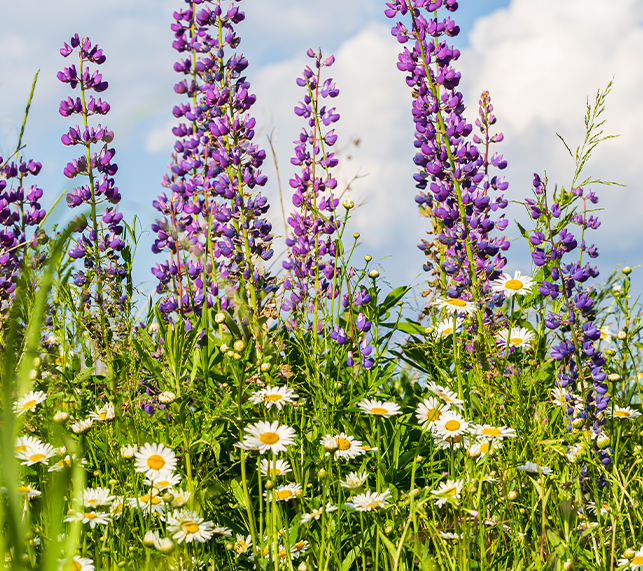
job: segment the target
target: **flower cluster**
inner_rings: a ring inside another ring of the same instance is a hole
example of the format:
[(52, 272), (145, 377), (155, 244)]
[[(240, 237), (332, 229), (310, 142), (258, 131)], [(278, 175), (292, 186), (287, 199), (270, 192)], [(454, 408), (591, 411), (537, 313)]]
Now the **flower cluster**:
[[(220, 285), (236, 288), (254, 313), (259, 310), (261, 291), (272, 292), (276, 290), (275, 280), (265, 271), (264, 262), (272, 257), (272, 226), (264, 217), (269, 207), (266, 197), (249, 192), (265, 185), (267, 179), (260, 169), (266, 155), (254, 142), (256, 120), (247, 113), (257, 98), (250, 93), (250, 85), (242, 74), (249, 62), (237, 53), (226, 56), (226, 48), (234, 50), (241, 42), (233, 27), (246, 17), (234, 3), (225, 12), (218, 1), (212, 8), (199, 1), (188, 0), (188, 9), (175, 12), (172, 27), (175, 37), (173, 48), (187, 57), (174, 64), (175, 71), (185, 77), (175, 85), (175, 92), (186, 96), (189, 100), (174, 107), (174, 116), (184, 121), (172, 129), (177, 139), (169, 168), (162, 184), (171, 193), (169, 197), (164, 193), (152, 204), (163, 216), (151, 226), (157, 237), (152, 249), (154, 253), (168, 252), (169, 260), (155, 265), (152, 271), (159, 281), (157, 292), (163, 296), (159, 307), (165, 315), (175, 311), (199, 315), (203, 306), (226, 310), (231, 302), (231, 291), (219, 291)], [(217, 33), (209, 33), (212, 26)]]

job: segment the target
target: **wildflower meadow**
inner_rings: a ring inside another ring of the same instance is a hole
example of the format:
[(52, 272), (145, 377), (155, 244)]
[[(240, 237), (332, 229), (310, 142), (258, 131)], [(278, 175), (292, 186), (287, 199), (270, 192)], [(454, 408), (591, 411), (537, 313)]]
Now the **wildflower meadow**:
[[(58, 79), (68, 90), (60, 105), (60, 142), (76, 157), (59, 167), (69, 186), (58, 198), (37, 185), (42, 166), (23, 133), (38, 86), (36, 75), (15, 150), (0, 158), (0, 489), (0, 565), (13, 570), (335, 570), (643, 570), (642, 314), (632, 281), (637, 267), (598, 268), (601, 192), (611, 184), (588, 173), (588, 160), (610, 136), (603, 119), (612, 84), (587, 99), (583, 140), (565, 142), (569, 168), (566, 180), (550, 180), (536, 163), (532, 181), (505, 180), (504, 139), (489, 91), (468, 102), (459, 90), (457, 0), (381, 0), (381, 9), (391, 21), (391, 42), (399, 47), (399, 81), (409, 89), (408, 121), (414, 125), (414, 178), (398, 183), (415, 187), (418, 216), (407, 225), (425, 256), (422, 288), (400, 285), (364, 251), (350, 221), (359, 208), (338, 180), (343, 143), (336, 131), (342, 112), (339, 84), (332, 80), (335, 57), (314, 47), (302, 54), (293, 111), (301, 127), (288, 164), (278, 164), (253, 115), (252, 63), (243, 56), (237, 24), (254, 16), (241, 0), (177, 0), (167, 40), (176, 50), (173, 143), (165, 176), (157, 182), (156, 219), (130, 220), (119, 211), (120, 196), (134, 191), (119, 183), (117, 134), (110, 129), (110, 88), (99, 37), (61, 37)], [(142, 230), (152, 234), (154, 296), (143, 296), (131, 275), (145, 257), (138, 248)], [(519, 271), (506, 269), (516, 239), (525, 242), (532, 256)], [(281, 204), (269, 204), (263, 188), (276, 167), (282, 173)], [(52, 225), (43, 202), (74, 210), (72, 223)], [(511, 201), (523, 207), (530, 224), (509, 221), (504, 211)], [(285, 219), (286, 233), (276, 232), (267, 214), (270, 207)]]

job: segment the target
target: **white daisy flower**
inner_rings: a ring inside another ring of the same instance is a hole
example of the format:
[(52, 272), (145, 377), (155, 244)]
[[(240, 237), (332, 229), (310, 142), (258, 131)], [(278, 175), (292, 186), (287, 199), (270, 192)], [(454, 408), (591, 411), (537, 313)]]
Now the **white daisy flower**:
[(22, 486), (18, 486), (16, 489), (17, 493), (28, 498), (28, 499), (32, 499), (41, 496), (41, 492), (39, 491), (29, 484), (27, 484)]
[(604, 342), (608, 346), (612, 341), (611, 328), (608, 326), (604, 326), (600, 328), (600, 341)]
[(290, 547), (291, 558), (295, 559), (299, 558), (305, 551), (308, 547), (309, 543), (305, 540), (300, 540)]
[(262, 475), (268, 477), (281, 476), (286, 474), (292, 471), (290, 463), (287, 461), (278, 459), (275, 464), (274, 460), (262, 459), (260, 463), (260, 468)]
[(444, 506), (447, 502), (449, 498), (456, 500), (460, 498), (464, 483), (464, 480), (449, 480), (442, 482), (438, 485), (438, 489), (430, 492), (437, 497), (435, 500), (438, 507)]
[(637, 570), (643, 569), (643, 546), (640, 549), (634, 552), (634, 556), (630, 559), (624, 558), (618, 560), (618, 566), (628, 566), (624, 569)]
[(491, 456), (495, 454), (503, 445), (501, 440), (483, 440), (480, 442), (474, 444), (469, 448), (467, 452), (471, 458), (478, 458), (482, 459), (487, 455)]
[(97, 406), (95, 412), (91, 412), (89, 418), (94, 421), (101, 422), (110, 421), (115, 418), (115, 408), (113, 403), (108, 403), (100, 407)]
[(510, 332), (506, 329), (500, 330), (496, 336), (496, 341), (501, 347), (509, 344), (510, 347), (520, 348), (529, 346), (535, 338), (534, 332), (522, 327), (520, 328), (512, 328)]
[(42, 442), (38, 437), (28, 436), (21, 436), (16, 439), (15, 450), (17, 457), (23, 457), (19, 455), (26, 452), (30, 449), (34, 447), (42, 444)]
[(369, 399), (365, 399), (360, 402), (357, 405), (364, 413), (376, 416), (387, 417), (399, 414), (401, 413), (401, 409), (396, 403), (384, 401), (378, 401)]
[(154, 544), (154, 540), (160, 538), (160, 535), (159, 531), (153, 530), (148, 530), (145, 534), (142, 540), (143, 544), (148, 547), (152, 547)]
[(14, 405), (14, 412), (19, 416), (27, 412), (31, 412), (36, 409), (37, 405), (45, 401), (47, 397), (46, 393), (42, 391), (30, 391), (18, 400)]
[(428, 428), (434, 425), (435, 422), (439, 420), (443, 412), (449, 409), (449, 405), (442, 402), (434, 397), (429, 397), (419, 404), (416, 410), (416, 416), (419, 422), (424, 428)]
[(182, 478), (179, 474), (166, 473), (161, 475), (150, 478), (145, 479), (144, 484), (147, 488), (152, 487), (160, 491), (170, 490), (175, 486), (181, 482)]
[(78, 421), (72, 424), (70, 427), (73, 433), (78, 434), (82, 434), (88, 431), (92, 427), (93, 423), (93, 419), (89, 418), (87, 419)]
[(480, 436), (487, 439), (494, 439), (513, 438), (517, 437), (515, 429), (504, 426), (499, 427), (486, 424), (482, 425), (473, 425), (473, 434)]
[[(448, 318), (435, 325), (435, 328), (433, 332), (433, 335), (439, 338), (445, 338), (451, 335), (454, 331), (454, 322), (453, 318)], [(455, 324), (455, 329), (457, 330), (463, 325), (464, 321), (462, 318), (458, 317)]]
[(173, 498), (170, 505), (174, 508), (180, 508), (186, 505), (189, 499), (191, 494), (189, 491), (179, 490), (173, 490)]
[[(65, 457), (59, 460), (50, 466), (48, 472), (58, 472), (63, 470), (63, 469), (71, 467), (73, 461), (77, 459), (76, 455), (66, 455)], [(87, 466), (87, 459), (82, 458), (80, 462), (81, 466)]]
[(438, 535), (443, 539), (448, 540), (458, 540), (462, 539), (462, 535), (450, 532), (448, 532), (438, 531)]
[(516, 271), (512, 279), (511, 274), (503, 273), (501, 277), (490, 284), (493, 292), (502, 292), (507, 297), (511, 297), (515, 295), (525, 295), (531, 292), (536, 282), (529, 276), (523, 276), (520, 271)]
[(327, 452), (328, 455), (331, 451), (334, 451), (335, 458), (339, 458), (347, 460), (351, 459), (364, 453), (362, 441), (353, 439), (355, 438), (342, 432), (338, 435), (327, 435), (322, 438), (321, 444)]
[(434, 434), (433, 437), (435, 445), (440, 449), (450, 449), (469, 448), (470, 444), (470, 441), (467, 435), (464, 434), (451, 437), (441, 437), (440, 435)]
[(74, 556), (71, 560), (67, 560), (67, 564), (62, 566), (62, 569), (73, 571), (94, 571), (95, 569), (93, 560), (91, 559), (78, 556)]
[(82, 493), (83, 505), (90, 508), (96, 508), (102, 506), (110, 506), (115, 498), (110, 495), (110, 489), (106, 488), (102, 488), (85, 488)]
[(156, 489), (152, 489), (151, 493), (147, 493), (137, 497), (128, 499), (127, 502), (133, 508), (137, 508), (150, 513), (163, 513), (165, 510), (162, 499), (159, 496), (160, 493)]
[(119, 519), (123, 512), (125, 503), (125, 500), (123, 496), (116, 496), (113, 501), (110, 507), (110, 515), (115, 519)]
[(361, 474), (357, 472), (350, 472), (344, 479), (340, 480), (341, 487), (348, 489), (356, 489), (362, 487), (366, 481), (368, 477), (368, 472), (362, 472)]
[(263, 421), (251, 424), (244, 429), (247, 434), (244, 439), (243, 443), (248, 449), (257, 450), (262, 454), (268, 451), (271, 451), (276, 454), (286, 450), (286, 446), (293, 444), (296, 434), (294, 429), (286, 425), (281, 425), (277, 420), (272, 423)]
[(22, 465), (31, 466), (39, 463), (46, 464), (48, 459), (56, 454), (55, 448), (49, 444), (41, 443), (29, 448), (18, 454), (18, 457), (23, 460)]
[(530, 473), (540, 473), (544, 475), (551, 475), (553, 472), (549, 467), (545, 466), (539, 466), (536, 462), (527, 461), (526, 463), (520, 466), (516, 467), (517, 470), (524, 471)]
[[(600, 511), (601, 515), (604, 515), (608, 513), (611, 509), (608, 502), (604, 501), (600, 503)], [(587, 504), (587, 508), (589, 512), (595, 515), (596, 515), (596, 504), (593, 502), (591, 502)]]
[(162, 404), (170, 404), (174, 402), (177, 398), (176, 394), (170, 391), (164, 391), (158, 395), (157, 400)]
[(474, 315), (476, 311), (476, 304), (470, 301), (456, 298), (445, 298), (433, 302), (432, 304), (440, 310), (443, 309), (448, 313), (452, 314), (455, 313), (464, 313), (468, 315)]
[(332, 505), (332, 503), (328, 502), (325, 507), (322, 506), (315, 510), (310, 513), (306, 513), (302, 514), (301, 519), (301, 523), (308, 523), (313, 520), (319, 520), (323, 513), (327, 513), (335, 511), (338, 509), (337, 506)]
[(66, 422), (69, 418), (69, 413), (65, 411), (60, 410), (55, 413), (53, 417), (53, 421), (57, 423), (61, 423)]
[(426, 388), (427, 389), (443, 401), (449, 405), (452, 405), (460, 408), (463, 403), (463, 400), (459, 399), (456, 393), (455, 393), (449, 389), (437, 384), (438, 383), (432, 382), (427, 383)]
[(453, 410), (448, 410), (443, 412), (438, 420), (434, 424), (432, 429), (434, 433), (442, 438), (452, 438), (467, 433), (469, 429), (469, 424), (463, 417)]
[(196, 542), (203, 543), (211, 539), (214, 534), (213, 523), (210, 521), (206, 521), (195, 512), (187, 510), (176, 510), (168, 517), (167, 524), (167, 530), (178, 543), (187, 543)]
[(389, 489), (382, 493), (373, 492), (369, 491), (352, 497), (349, 502), (346, 502), (345, 505), (358, 511), (364, 512), (371, 511), (386, 507), (389, 503), (387, 501), (390, 495)]
[(107, 513), (97, 512), (89, 511), (91, 512), (77, 512), (73, 511), (67, 515), (64, 520), (66, 522), (80, 521), (84, 524), (88, 523), (92, 529), (99, 525), (108, 525), (111, 521), (111, 515)]
[[(302, 488), (300, 484), (289, 484), (285, 485), (279, 486), (274, 490), (274, 496), (277, 501), (289, 501), (294, 499), (302, 493)], [(273, 497), (273, 491), (267, 491), (263, 493), (265, 498), (270, 501)]]
[(176, 466), (176, 457), (174, 452), (162, 444), (153, 444), (145, 443), (135, 455), (135, 471), (146, 474), (144, 475), (151, 479), (159, 479), (166, 476), (175, 470)]
[(138, 450), (138, 446), (136, 444), (132, 445), (125, 445), (121, 446), (120, 451), (121, 458), (128, 459), (134, 458), (135, 455)]
[(233, 550), (238, 557), (247, 553), (251, 549), (252, 545), (252, 540), (250, 534), (244, 538), (244, 536), (240, 534), (236, 534), (236, 540), (233, 546)]
[(610, 408), (605, 411), (609, 416), (613, 416), (614, 418), (625, 419), (631, 419), (642, 415), (636, 410), (629, 407), (621, 407), (615, 406), (613, 410)]
[(579, 458), (583, 455), (586, 449), (582, 443), (573, 445), (567, 450), (566, 455), (567, 459), (572, 463), (576, 463)]
[(173, 541), (169, 538), (163, 538), (158, 536), (153, 539), (153, 546), (160, 552), (164, 554), (170, 553), (174, 549), (174, 545)]
[(250, 401), (256, 404), (264, 404), (268, 408), (274, 406), (281, 410), (282, 406), (297, 399), (298, 395), (291, 389), (284, 386), (280, 387), (272, 387), (268, 386), (256, 392), (250, 397)]

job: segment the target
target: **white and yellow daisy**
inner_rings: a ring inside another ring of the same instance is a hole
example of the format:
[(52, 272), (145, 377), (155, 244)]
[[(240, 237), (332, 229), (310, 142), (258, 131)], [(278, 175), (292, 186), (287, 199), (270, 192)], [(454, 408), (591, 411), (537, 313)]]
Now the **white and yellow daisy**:
[(170, 553), (174, 548), (174, 542), (169, 538), (165, 538), (158, 536), (153, 539), (153, 546), (160, 552), (164, 554)]
[(549, 467), (545, 466), (541, 466), (534, 462), (528, 461), (524, 464), (516, 467), (517, 470), (538, 474), (539, 472), (544, 475), (551, 475), (553, 472)]
[(66, 422), (69, 418), (69, 413), (66, 411), (60, 410), (55, 413), (53, 417), (53, 421), (57, 423), (61, 423)]
[(212, 530), (214, 538), (215, 537), (224, 537), (228, 538), (232, 536), (232, 531), (230, 528), (226, 527), (214, 527)]
[(89, 524), (92, 529), (99, 525), (108, 525), (111, 521), (111, 515), (107, 513), (90, 511), (88, 512), (79, 512), (71, 511), (64, 519), (65, 522), (80, 521), (84, 524)]
[(337, 506), (332, 505), (329, 501), (325, 506), (321, 506), (310, 513), (306, 513), (302, 514), (301, 519), (301, 523), (308, 523), (313, 520), (319, 520), (324, 513), (328, 513), (338, 510)]
[(502, 441), (493, 439), (489, 440), (485, 439), (472, 445), (467, 452), (470, 457), (474, 458), (478, 458), (483, 459), (486, 455), (493, 456), (503, 446)]
[[(66, 455), (65, 457), (59, 460), (50, 466), (48, 470), (50, 472), (58, 472), (63, 470), (63, 469), (71, 467), (73, 461), (77, 459), (76, 455)], [(81, 466), (87, 466), (87, 459), (82, 458), (80, 462)]]
[(457, 313), (463, 313), (469, 315), (474, 315), (476, 311), (476, 304), (467, 300), (456, 298), (444, 298), (433, 302), (433, 305), (440, 310), (444, 309), (448, 313), (452, 314)]
[(181, 482), (182, 478), (179, 474), (166, 473), (152, 478), (145, 478), (144, 485), (148, 487), (153, 487), (160, 491), (164, 491), (172, 488), (177, 485)]
[(164, 478), (176, 468), (176, 457), (174, 452), (163, 444), (153, 444), (145, 443), (135, 455), (135, 471), (146, 474), (144, 475), (151, 479), (157, 479)]
[[(447, 318), (437, 324), (436, 323), (433, 333), (434, 336), (438, 338), (445, 338), (451, 335), (454, 331), (454, 322), (453, 318)], [(464, 321), (462, 318), (458, 317), (455, 323), (455, 330), (457, 330), (463, 325)]]
[(243, 443), (248, 449), (257, 450), (262, 454), (266, 452), (271, 451), (276, 454), (283, 451), (286, 451), (286, 447), (293, 444), (296, 433), (294, 429), (286, 425), (282, 425), (277, 420), (271, 423), (263, 421), (251, 424), (244, 429), (247, 434), (244, 439)]
[(529, 276), (523, 276), (520, 271), (516, 271), (513, 277), (509, 274), (503, 272), (502, 276), (490, 284), (492, 291), (504, 293), (505, 297), (511, 297), (515, 295), (525, 295), (531, 292), (536, 282)]
[(151, 493), (147, 493), (127, 500), (128, 504), (133, 508), (138, 508), (149, 513), (163, 513), (165, 510), (162, 498), (158, 496), (161, 494), (158, 490), (152, 488)]
[(432, 381), (426, 384), (426, 389), (427, 389), (447, 404), (455, 406), (460, 408), (463, 403), (463, 400), (459, 399), (456, 393)]
[(291, 389), (284, 386), (280, 387), (272, 387), (268, 386), (256, 392), (250, 397), (250, 401), (256, 404), (264, 404), (266, 408), (270, 408), (273, 406), (280, 410), (286, 404), (291, 403), (298, 398), (298, 395)]
[(353, 496), (350, 501), (345, 503), (347, 507), (352, 508), (358, 511), (365, 512), (372, 511), (386, 507), (389, 503), (387, 501), (390, 495), (389, 489), (382, 493), (368, 491), (364, 493)]
[(282, 476), (292, 471), (289, 461), (277, 459), (275, 464), (275, 462), (271, 460), (266, 459), (262, 459), (260, 463), (260, 468), (262, 475), (268, 477)]
[(110, 489), (106, 488), (102, 488), (85, 488), (82, 493), (83, 505), (94, 509), (101, 506), (110, 506), (115, 498), (110, 495)]
[(611, 408), (605, 411), (609, 416), (613, 416), (614, 418), (625, 419), (630, 419), (635, 418), (642, 415), (636, 410), (629, 407), (622, 407), (614, 406), (613, 412)]
[(473, 434), (480, 436), (486, 439), (496, 439), (513, 438), (517, 437), (515, 429), (504, 426), (494, 426), (487, 424), (482, 425), (473, 425)]
[(245, 537), (240, 534), (236, 534), (236, 540), (233, 546), (233, 550), (238, 557), (247, 553), (251, 549), (252, 545), (252, 540), (250, 535)]
[(40, 443), (36, 445), (28, 448), (24, 451), (18, 454), (18, 457), (25, 461), (20, 463), (23, 465), (29, 466), (37, 464), (47, 464), (48, 459), (56, 454), (55, 448), (49, 444), (44, 443)]
[(305, 540), (300, 540), (291, 546), (290, 550), (291, 556), (294, 560), (298, 558), (305, 552), (308, 547), (309, 543)]
[(289, 501), (294, 499), (302, 493), (302, 488), (300, 484), (287, 484), (285, 485), (279, 486), (273, 491), (268, 491), (264, 492), (264, 497), (269, 500), (272, 500), (274, 494), (274, 496), (277, 501)]
[(449, 405), (442, 402), (435, 397), (429, 397), (419, 404), (416, 410), (416, 416), (420, 424), (425, 428), (430, 428), (435, 422), (439, 420), (444, 411), (449, 410)]
[(130, 459), (134, 458), (135, 455), (138, 450), (138, 446), (136, 444), (132, 445), (125, 445), (121, 446), (120, 450), (120, 454), (122, 458), (126, 459)]
[(522, 327), (520, 328), (512, 328), (510, 332), (506, 329), (500, 330), (496, 336), (496, 341), (501, 347), (509, 344), (510, 347), (520, 348), (529, 346), (535, 338), (534, 332)]
[(143, 544), (148, 547), (152, 547), (154, 544), (154, 540), (160, 538), (160, 534), (159, 531), (155, 530), (148, 530), (145, 534), (142, 540)]
[(384, 417), (388, 417), (399, 414), (401, 413), (401, 409), (396, 403), (384, 401), (378, 401), (369, 399), (365, 399), (360, 402), (357, 405), (364, 413), (376, 416)]
[(115, 408), (113, 403), (108, 403), (100, 407), (97, 406), (95, 412), (91, 412), (89, 418), (95, 421), (99, 422), (112, 421), (115, 417)]
[(87, 418), (88, 419), (78, 421), (72, 424), (70, 428), (74, 434), (82, 434), (88, 431), (93, 425), (93, 419)]
[(455, 500), (459, 499), (464, 485), (464, 480), (452, 480), (450, 479), (445, 482), (440, 483), (437, 490), (430, 491), (435, 497), (436, 495), (435, 502), (438, 507), (442, 507), (451, 499)]
[(110, 507), (110, 514), (115, 520), (119, 519), (123, 512), (125, 504), (125, 500), (123, 496), (116, 496), (113, 501)]
[(433, 425), (432, 429), (435, 434), (443, 439), (463, 435), (469, 431), (469, 424), (463, 417), (453, 410), (448, 410), (443, 412), (438, 420)]
[(45, 401), (47, 397), (46, 393), (42, 391), (30, 391), (18, 400), (14, 405), (14, 412), (19, 416), (27, 412), (31, 412), (36, 409), (37, 405)]
[(210, 521), (206, 521), (195, 512), (188, 510), (176, 510), (168, 517), (167, 524), (167, 530), (178, 543), (188, 543), (195, 542), (204, 543), (213, 537), (213, 523)]
[(191, 494), (189, 491), (179, 490), (173, 490), (173, 498), (171, 501), (171, 506), (174, 508), (180, 508), (186, 505), (189, 499)]
[(174, 402), (177, 398), (176, 394), (170, 391), (166, 391), (162, 392), (158, 395), (157, 400), (162, 404), (170, 404)]
[(639, 570), (643, 569), (643, 546), (640, 549), (634, 552), (634, 556), (630, 559), (622, 558), (618, 560), (618, 564), (619, 568), (622, 566), (626, 566), (625, 569), (635, 570)]
[(361, 474), (357, 472), (350, 472), (344, 479), (340, 480), (341, 487), (348, 489), (356, 489), (362, 487), (366, 481), (368, 477), (368, 472), (362, 472)]
[(575, 463), (582, 457), (586, 450), (586, 446), (582, 443), (579, 443), (572, 446), (567, 450), (566, 455), (567, 459), (572, 463)]
[(16, 488), (17, 493), (24, 496), (28, 499), (32, 499), (41, 496), (41, 492), (39, 491), (29, 484), (25, 484)]
[[(608, 513), (611, 509), (609, 503), (606, 501), (602, 501), (600, 505), (600, 511), (601, 515), (604, 515)], [(596, 504), (593, 502), (589, 502), (587, 505), (587, 510), (591, 513), (595, 515), (596, 515)]]
[(30, 449), (34, 447), (42, 444), (42, 442), (39, 438), (32, 436), (26, 435), (28, 436), (21, 436), (16, 439), (15, 450), (17, 456), (20, 457), (23, 457), (19, 455), (26, 452)]
[(68, 561), (69, 565), (63, 565), (62, 568), (63, 569), (71, 571), (94, 571), (95, 569), (93, 560), (85, 557), (76, 556), (69, 560)]
[(470, 448), (470, 441), (467, 435), (464, 434), (451, 437), (442, 437), (436, 434), (433, 434), (434, 443), (438, 448), (443, 449), (449, 449)]
[(334, 452), (335, 458), (339, 458), (347, 460), (354, 458), (364, 453), (362, 441), (356, 439), (342, 432), (338, 435), (327, 435), (322, 438), (321, 444), (327, 452), (327, 454)]
[(609, 326), (604, 326), (600, 328), (600, 341), (606, 343), (604, 344), (608, 345), (612, 342), (612, 338), (611, 329)]

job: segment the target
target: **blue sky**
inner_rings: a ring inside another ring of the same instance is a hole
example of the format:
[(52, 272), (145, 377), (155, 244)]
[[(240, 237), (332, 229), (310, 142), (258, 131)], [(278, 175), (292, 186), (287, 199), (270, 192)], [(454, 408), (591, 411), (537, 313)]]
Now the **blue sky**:
[[(643, 50), (642, 0), (615, 0), (608, 8), (598, 0), (571, 0), (546, 7), (529, 0), (463, 0), (455, 17), (462, 31), (457, 43), (463, 53), (459, 63), (471, 122), (475, 117), (479, 92), (490, 89), (505, 142), (498, 150), (508, 158), (509, 197), (517, 201), (528, 195), (532, 172), (543, 171), (565, 184), (572, 167), (555, 135), (558, 131), (574, 144), (582, 133), (583, 101), (615, 75), (616, 82), (607, 117), (607, 129), (624, 135), (590, 164), (597, 174), (628, 184), (629, 188), (600, 191), (608, 210), (600, 215), (605, 222), (594, 238), (601, 252), (600, 266), (605, 272), (622, 261), (632, 266), (642, 262), (643, 225), (638, 222), (637, 209), (643, 208), (634, 151), (643, 121), (643, 103), (639, 103), (643, 74), (635, 56)], [(238, 28), (242, 38), (240, 49), (251, 62), (246, 74), (259, 100), (253, 109), (258, 121), (259, 142), (267, 147), (266, 134), (276, 135), (283, 186), (288, 189), (291, 143), (301, 126), (291, 111), (299, 96), (293, 80), (307, 62), (305, 51), (310, 45), (338, 55), (332, 72), (342, 92), (336, 103), (342, 116), (338, 130), (346, 142), (359, 137), (361, 144), (346, 151), (339, 178), (348, 182), (355, 173), (368, 174), (352, 185), (351, 196), (362, 205), (355, 213), (354, 228), (362, 233), (361, 255), (368, 253), (380, 262), (391, 283), (422, 282), (422, 256), (415, 247), (426, 231), (414, 205), (412, 128), (408, 94), (403, 75), (394, 68), (398, 45), (388, 32), (392, 22), (382, 15), (383, 2), (372, 0), (246, 0), (240, 4), (248, 19)], [(38, 181), (49, 205), (68, 184), (61, 171), (74, 152), (60, 144), (60, 136), (71, 123), (57, 114), (58, 102), (70, 92), (54, 78), (65, 61), (57, 51), (73, 33), (88, 35), (104, 49), (108, 59), (102, 70), (111, 87), (104, 95), (113, 107), (105, 122), (115, 133), (116, 160), (120, 168), (116, 179), (122, 195), (121, 209), (130, 220), (136, 214), (146, 228), (156, 215), (150, 203), (159, 194), (171, 147), (172, 104), (179, 100), (173, 91), (171, 12), (184, 4), (175, 0), (112, 0), (108, 1), (62, 0), (46, 4), (30, 0), (3, 4), (3, 19), (13, 22), (0, 41), (0, 155), (14, 146), (33, 75), (39, 66), (41, 74), (25, 136), (27, 155), (44, 163)], [(142, 238), (134, 275), (146, 293), (156, 285), (148, 269), (158, 258), (150, 253), (151, 234)], [(273, 165), (268, 160), (263, 169), (271, 179), (266, 191), (271, 201), (275, 233), (283, 236)], [(530, 259), (517, 242), (510, 251), (510, 268), (530, 271)], [(54, 217), (63, 222), (73, 215), (62, 202)], [(518, 235), (512, 224), (506, 233)]]

